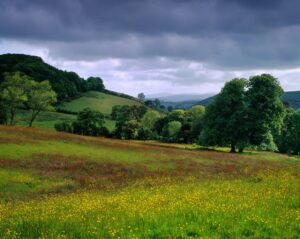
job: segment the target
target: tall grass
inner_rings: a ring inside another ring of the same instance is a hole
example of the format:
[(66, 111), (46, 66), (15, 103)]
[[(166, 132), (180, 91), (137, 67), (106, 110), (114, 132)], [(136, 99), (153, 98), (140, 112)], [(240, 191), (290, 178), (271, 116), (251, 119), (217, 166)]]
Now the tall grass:
[(300, 238), (300, 158), (279, 154), (263, 152), (248, 152), (244, 154), (235, 154), (197, 149), (180, 149), (173, 145), (127, 141), (87, 137), (19, 127), (0, 127), (0, 238)]

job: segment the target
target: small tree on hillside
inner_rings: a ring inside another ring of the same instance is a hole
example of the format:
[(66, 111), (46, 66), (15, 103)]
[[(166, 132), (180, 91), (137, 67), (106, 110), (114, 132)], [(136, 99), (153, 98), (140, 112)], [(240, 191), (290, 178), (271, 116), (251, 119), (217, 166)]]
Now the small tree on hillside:
[(103, 80), (99, 77), (89, 77), (87, 80), (86, 86), (87, 84), (87, 90), (92, 90), (102, 92), (105, 88), (104, 83), (103, 85)]
[(53, 91), (51, 86), (48, 81), (44, 81), (42, 82), (32, 82), (28, 95), (28, 100), (26, 103), (29, 108), (31, 112), (31, 117), (29, 123), (29, 127), (31, 127), (38, 114), (43, 111), (48, 111), (53, 110), (52, 104), (56, 102), (56, 93)]
[(142, 102), (146, 101), (145, 100), (145, 94), (141, 92), (141, 93), (138, 94), (138, 99)]
[(7, 113), (9, 117), (9, 124), (12, 125), (15, 123), (15, 117), (17, 108), (23, 105), (28, 99), (27, 95), (28, 91), (28, 90), (33, 82), (27, 76), (23, 76), (19, 73), (14, 73), (12, 74), (7, 74), (6, 73), (4, 82), (1, 85), (0, 97), (2, 101), (2, 105), (3, 103), (7, 108), (7, 112), (5, 112), (5, 114)]

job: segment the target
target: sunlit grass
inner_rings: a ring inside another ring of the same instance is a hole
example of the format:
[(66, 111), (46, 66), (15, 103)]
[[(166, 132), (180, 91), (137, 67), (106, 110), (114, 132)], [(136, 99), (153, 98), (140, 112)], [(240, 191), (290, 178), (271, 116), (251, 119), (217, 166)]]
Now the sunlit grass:
[(300, 226), (300, 158), (274, 153), (253, 151), (242, 154), (236, 154), (204, 149), (200, 147), (184, 145), (171, 145), (154, 142), (139, 142), (77, 136), (21, 127), (0, 127), (0, 238), (299, 238)]
[[(33, 124), (33, 127), (43, 129), (52, 130), (50, 131), (55, 131), (55, 127), (54, 127), (56, 123), (67, 122), (71, 122), (75, 120), (77, 116), (72, 114), (68, 114), (56, 112), (41, 112), (36, 119)], [(16, 122), (17, 125), (27, 127), (29, 122), (30, 116), (30, 112), (25, 110), (19, 110), (17, 115)], [(105, 126), (110, 130), (108, 131), (113, 131), (115, 128), (115, 121), (109, 119), (105, 119)]]
[(105, 115), (109, 115), (111, 112), (113, 106), (116, 105), (140, 105), (140, 102), (125, 98), (107, 94), (100, 92), (91, 91), (89, 92), (83, 93), (81, 97), (70, 102), (66, 102), (60, 105), (59, 108), (65, 110), (76, 112), (82, 111), (83, 109), (88, 107), (94, 110), (100, 111), (101, 112)]
[(244, 238), (248, 237), (263, 238), (297, 238), (299, 234), (300, 217), (299, 206), (299, 181), (293, 176), (286, 172), (279, 175), (261, 174), (261, 182), (243, 180), (195, 182), (192, 178), (183, 183), (174, 184), (166, 182), (158, 182), (152, 179), (124, 189), (111, 192), (85, 192), (59, 196), (53, 196), (45, 198), (41, 201), (35, 200), (13, 204), (0, 204), (0, 231), (4, 238), (36, 238), (44, 236), (48, 238), (187, 238), (195, 237), (200, 238)]

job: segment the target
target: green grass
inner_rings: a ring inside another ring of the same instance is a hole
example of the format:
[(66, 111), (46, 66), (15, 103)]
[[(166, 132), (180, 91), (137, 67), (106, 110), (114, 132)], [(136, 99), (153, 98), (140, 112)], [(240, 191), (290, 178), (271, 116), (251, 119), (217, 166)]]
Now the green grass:
[[(83, 93), (81, 97), (70, 102), (66, 102), (58, 106), (59, 109), (66, 110), (70, 112), (78, 113), (85, 108), (90, 108), (102, 112), (105, 116), (109, 116), (114, 105), (140, 105), (140, 103), (136, 101), (125, 98), (120, 97), (99, 92), (92, 91)], [(33, 127), (50, 130), (55, 130), (54, 125), (61, 122), (66, 121), (72, 121), (76, 119), (76, 115), (56, 112), (41, 112), (38, 116), (36, 120), (33, 124)], [(25, 110), (19, 110), (16, 119), (18, 125), (23, 126), (27, 126), (30, 118), (30, 112)], [(112, 132), (115, 128), (115, 122), (109, 119), (105, 119), (105, 126)]]
[[(68, 114), (56, 112), (41, 112), (37, 117), (33, 124), (33, 127), (38, 128), (50, 130), (55, 130), (54, 125), (57, 123), (64, 122), (62, 121), (67, 121), (71, 122), (75, 120), (77, 116), (72, 114)], [(28, 126), (28, 124), (30, 117), (30, 112), (25, 110), (19, 110), (17, 114), (17, 119), (16, 117), (17, 125), (24, 126)], [(111, 131), (113, 131), (115, 127), (115, 121), (109, 120), (110, 119), (105, 119), (105, 126)]]
[(300, 225), (300, 158), (280, 154), (265, 152), (248, 152), (244, 154), (231, 154), (224, 152), (208, 151), (194, 147), (184, 149), (179, 145), (172, 145), (149, 142), (124, 141), (100, 138), (85, 137), (42, 130), (19, 127), (8, 127), (0, 126), (0, 238), (219, 238), (299, 238)]
[(101, 92), (89, 91), (91, 92), (83, 93), (81, 97), (70, 102), (66, 102), (60, 105), (58, 109), (67, 110), (73, 112), (77, 112), (81, 111), (85, 108), (90, 108), (101, 112), (105, 115), (110, 115), (113, 106), (118, 105), (139, 105), (141, 104), (137, 101), (112, 95), (106, 94)]

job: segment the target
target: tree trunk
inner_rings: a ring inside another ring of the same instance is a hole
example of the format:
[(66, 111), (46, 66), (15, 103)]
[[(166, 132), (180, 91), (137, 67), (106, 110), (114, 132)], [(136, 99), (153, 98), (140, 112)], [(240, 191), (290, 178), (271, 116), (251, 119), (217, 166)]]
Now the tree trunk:
[(244, 148), (239, 148), (239, 153), (243, 153)]
[(32, 116), (29, 123), (29, 127), (32, 127), (32, 125), (39, 112), (40, 111), (37, 112), (32, 114)]
[(13, 125), (14, 120), (15, 112), (12, 106), (11, 108), (10, 112), (11, 110), (10, 124), (11, 125)]
[(236, 153), (236, 149), (234, 144), (231, 144), (231, 148), (230, 153)]

